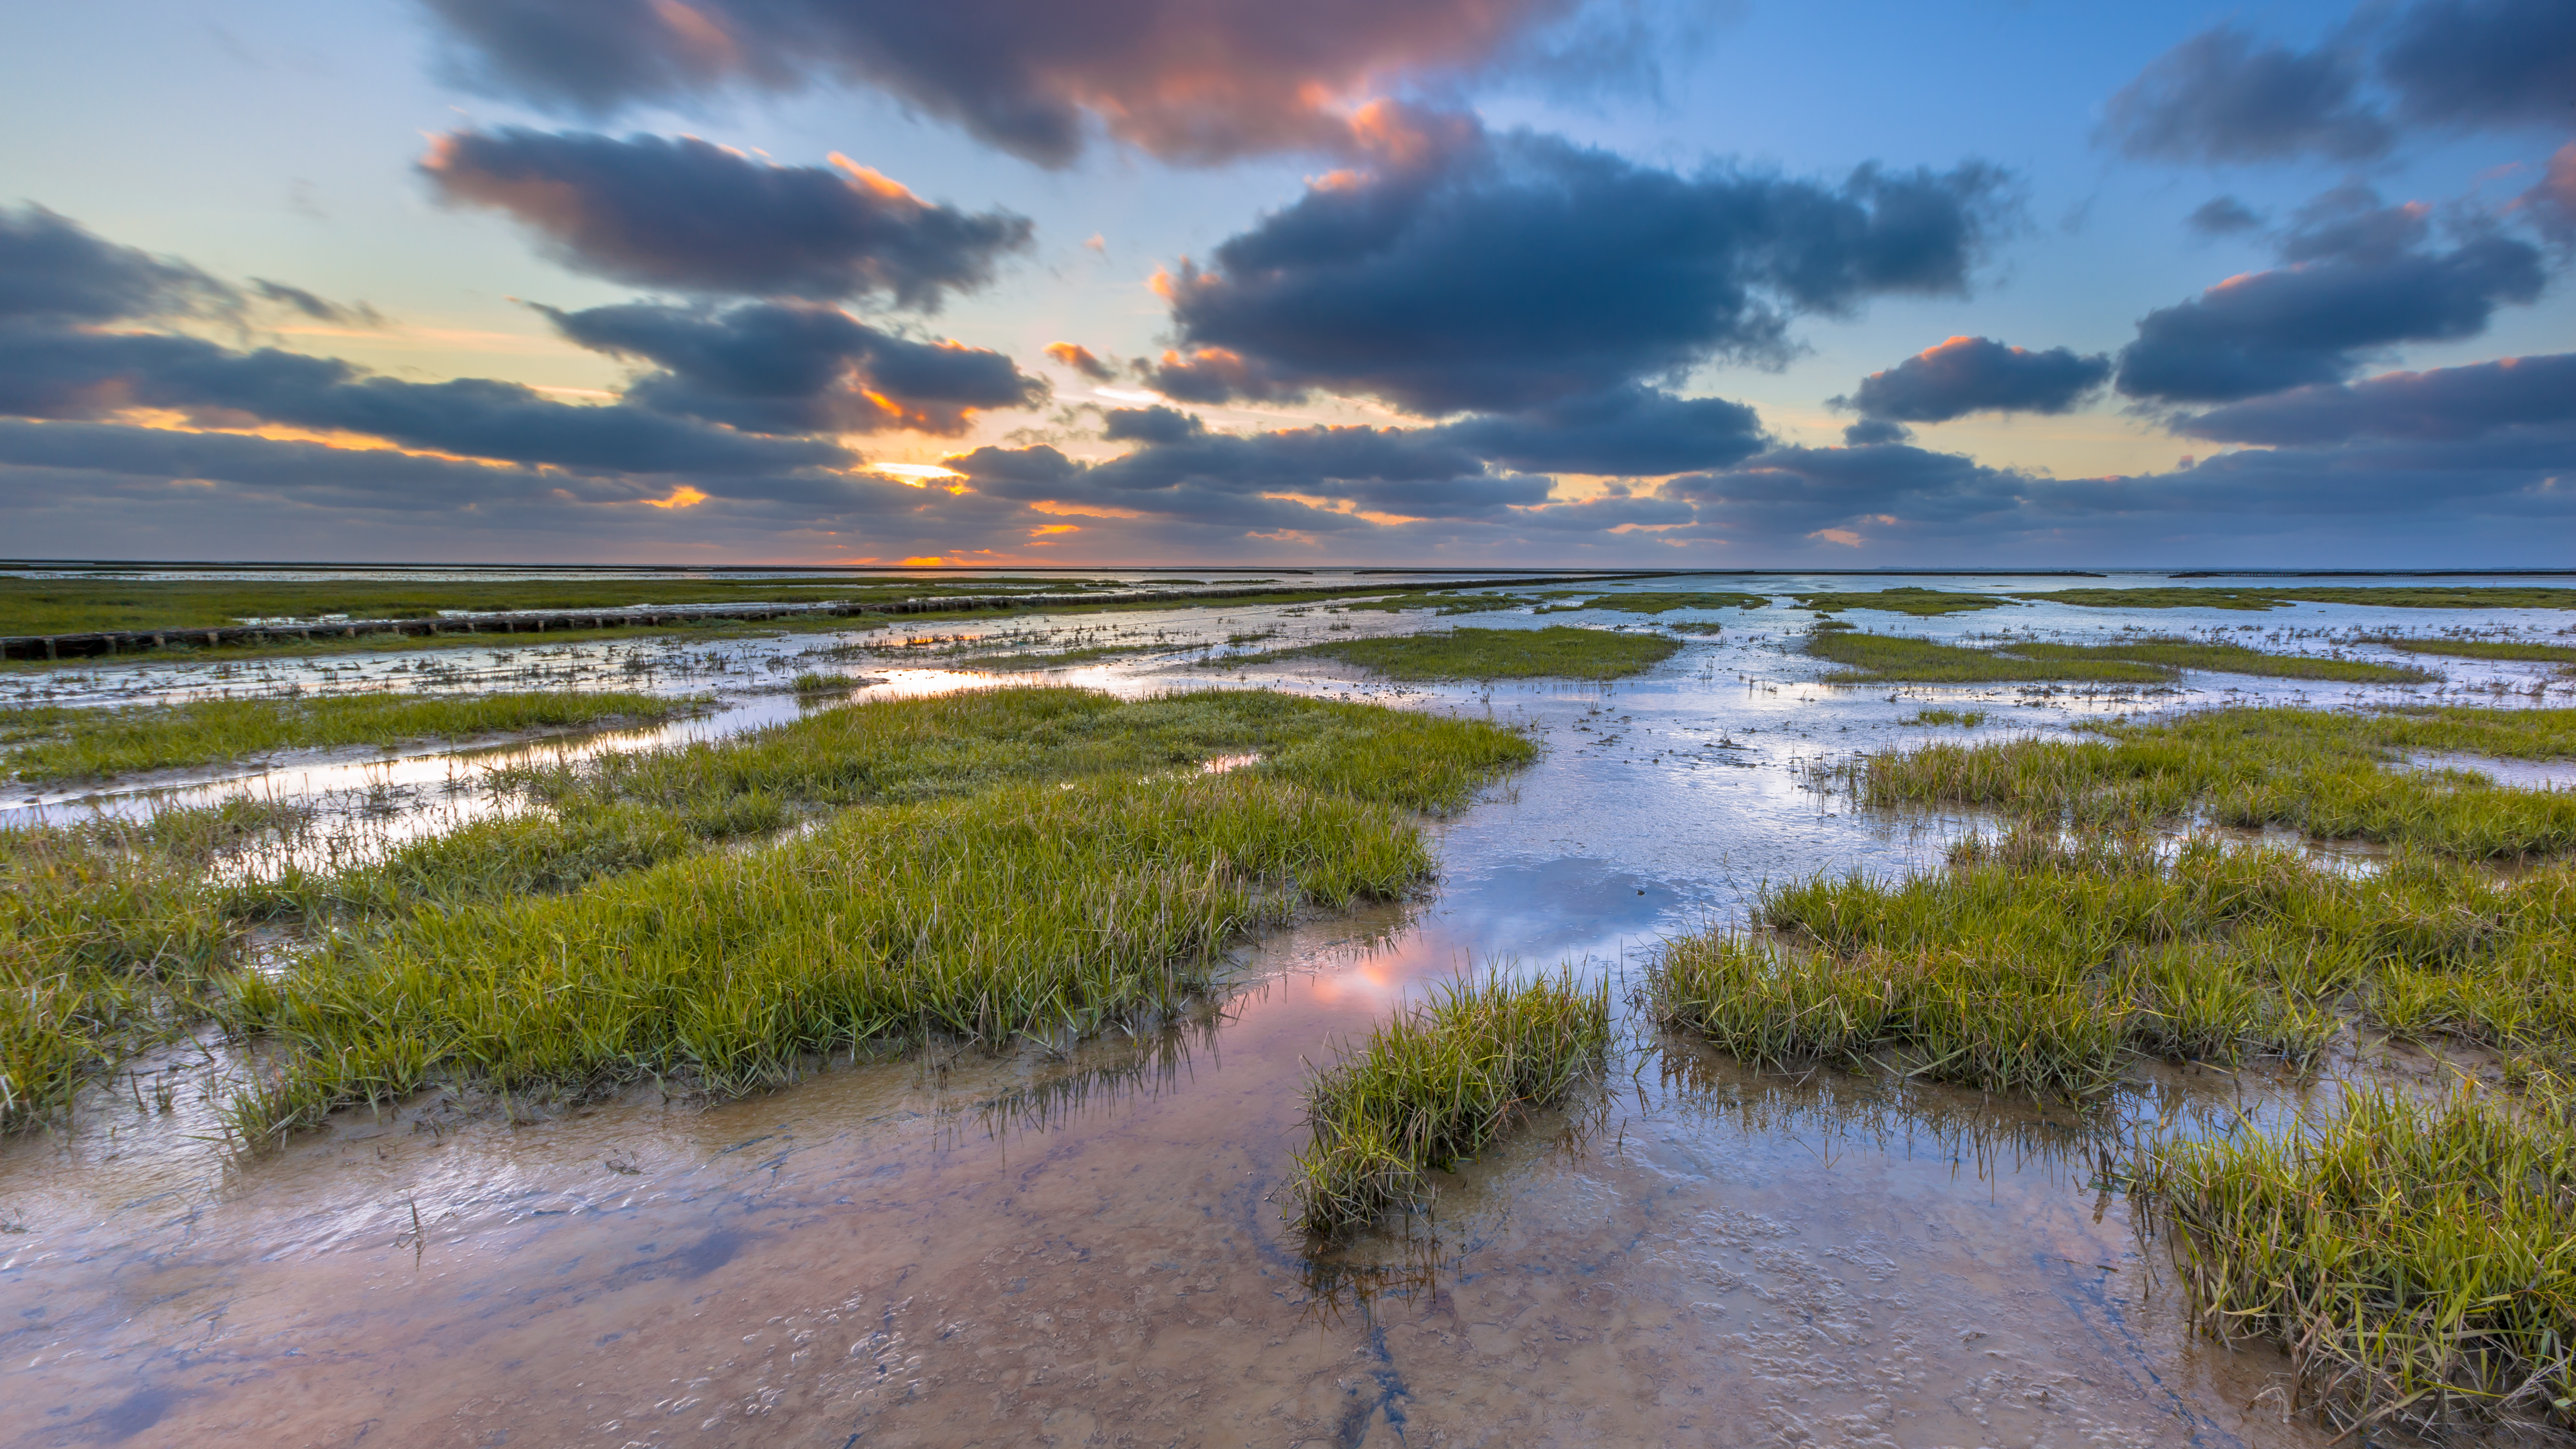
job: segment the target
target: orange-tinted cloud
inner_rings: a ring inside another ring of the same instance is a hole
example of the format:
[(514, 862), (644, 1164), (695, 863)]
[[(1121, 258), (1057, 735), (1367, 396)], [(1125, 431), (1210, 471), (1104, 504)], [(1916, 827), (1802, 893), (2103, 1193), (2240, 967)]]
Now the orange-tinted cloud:
[(1344, 147), (1355, 107), (1405, 80), (1465, 72), (1494, 61), (1520, 40), (1579, 9), (1579, 0), (1251, 0), (952, 0), (905, 6), (718, 0), (429, 0), (489, 89), (589, 116), (736, 88), (790, 89), (828, 80), (872, 85), (1003, 148), (1050, 166), (1069, 163), (1095, 128), (1166, 158), (1207, 163), (1270, 150)]

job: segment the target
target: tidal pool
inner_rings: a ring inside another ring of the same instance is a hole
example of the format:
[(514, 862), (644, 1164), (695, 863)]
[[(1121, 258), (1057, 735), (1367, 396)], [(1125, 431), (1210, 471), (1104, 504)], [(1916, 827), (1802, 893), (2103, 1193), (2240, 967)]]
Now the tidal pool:
[[(0, 1142), (0, 1443), (542, 1445), (1101, 1443), (1925, 1445), (2325, 1445), (2331, 1436), (2290, 1413), (2280, 1355), (2201, 1340), (2101, 1155), (2119, 1119), (2278, 1111), (2305, 1089), (2261, 1075), (2163, 1073), (2105, 1113), (1830, 1071), (1762, 1075), (1625, 1017), (1607, 1085), (1442, 1180), (1432, 1213), (1325, 1247), (1287, 1230), (1279, 1203), (1306, 1071), (1430, 986), (1465, 971), (1572, 963), (1630, 990), (1663, 935), (1736, 918), (1766, 881), (1927, 867), (1975, 820), (1856, 813), (1822, 784), (1839, 757), (1897, 742), (2058, 730), (2083, 717), (2243, 700), (2563, 703), (2569, 686), (2546, 667), (2440, 660), (2444, 684), (2366, 688), (2196, 675), (2152, 691), (1826, 687), (1788, 644), (1810, 616), (1778, 607), (1718, 613), (1724, 632), (1621, 684), (1401, 688), (1306, 663), (1211, 670), (1198, 662), (1248, 626), (1280, 631), (1252, 648), (1420, 626), (1419, 616), (1271, 609), (1118, 617), (1116, 627), (1192, 643), (1053, 676), (1130, 692), (1185, 686), (1277, 687), (1484, 713), (1526, 725), (1548, 746), (1541, 761), (1438, 829), (1443, 880), (1428, 900), (1354, 915), (1312, 915), (1239, 950), (1235, 989), (1157, 1034), (831, 1065), (785, 1091), (708, 1107), (640, 1090), (570, 1110), (434, 1095), (240, 1158), (220, 1141), (198, 1083), (243, 1065), (219, 1044), (164, 1054), (90, 1095), (64, 1127)], [(468, 797), (486, 758), (424, 752), (391, 761), (270, 762), (163, 792), (41, 805), (138, 811), (227, 789), (329, 794), (380, 778)], [(726, 686), (723, 669), (655, 666), (653, 688), (719, 692), (717, 712), (661, 731), (513, 749), (610, 750), (756, 725), (799, 708), (791, 696)], [(2010, 622), (2068, 638), (2203, 624), (2172, 614), (2025, 607)], [(2347, 637), (2438, 622), (2409, 611), (2307, 606), (2251, 619)], [(975, 687), (989, 676), (853, 660), (889, 693)], [(1963, 639), (2004, 621), (1973, 613), (1936, 619), (1851, 615), (1883, 630)], [(762, 689), (833, 637), (755, 640)], [(626, 673), (622, 643), (556, 663), (576, 679)], [(1986, 710), (1974, 731), (1907, 724), (1925, 706)], [(2479, 624), (2564, 628), (2547, 614)], [(1633, 588), (1728, 587), (1719, 576)]]

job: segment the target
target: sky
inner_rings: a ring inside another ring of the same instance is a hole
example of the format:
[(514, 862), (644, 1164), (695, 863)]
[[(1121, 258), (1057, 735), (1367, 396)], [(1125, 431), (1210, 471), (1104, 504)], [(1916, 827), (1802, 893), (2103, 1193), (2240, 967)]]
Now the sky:
[(2249, 6), (1610, 0), (738, 0), (102, 0), (15, 15), (0, 75), (0, 557), (201, 560), (783, 564), (2475, 568), (2571, 566), (2576, 544), (2576, 7), (2565, 0), (2405, 0)]

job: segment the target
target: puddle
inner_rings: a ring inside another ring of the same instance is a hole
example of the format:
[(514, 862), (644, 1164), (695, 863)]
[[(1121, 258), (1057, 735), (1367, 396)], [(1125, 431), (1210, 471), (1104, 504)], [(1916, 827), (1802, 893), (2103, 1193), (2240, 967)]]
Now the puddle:
[(2420, 772), (2463, 771), (2485, 776), (2497, 785), (2516, 789), (2539, 790), (2576, 790), (2576, 761), (2506, 759), (2465, 753), (2419, 752), (2407, 755), (2406, 767)]
[[(2225, 681), (2159, 692), (1826, 687), (1789, 647), (1803, 611), (1737, 611), (1655, 673), (1615, 685), (1400, 686), (1327, 667), (1202, 669), (1186, 657), (1108, 661), (1047, 676), (1124, 691), (1254, 686), (1478, 713), (1528, 726), (1543, 758), (1437, 832), (1445, 878), (1421, 903), (1305, 922), (1245, 949), (1242, 990), (1151, 1037), (833, 1067), (779, 1093), (710, 1107), (662, 1101), (650, 1087), (572, 1111), (430, 1101), (378, 1118), (361, 1111), (250, 1162), (228, 1153), (196, 1088), (222, 1049), (167, 1052), (84, 1100), (70, 1129), (0, 1143), (0, 1440), (10, 1444), (831, 1445), (1000, 1442), (2324, 1446), (2331, 1436), (2284, 1416), (2279, 1355), (2213, 1347), (2192, 1334), (2124, 1199), (2100, 1187), (2088, 1128), (2029, 1101), (1822, 1073), (1767, 1077), (1638, 1027), (1604, 1089), (1443, 1179), (1433, 1212), (1319, 1254), (1284, 1227), (1276, 1198), (1299, 1137), (1303, 1073), (1434, 984), (1470, 970), (1576, 968), (1628, 991), (1661, 938), (1742, 914), (1765, 883), (1930, 867), (1976, 819), (1859, 814), (1812, 784), (1854, 751), (2060, 729), (2086, 718), (2239, 699), (2326, 704), (2484, 702), (2494, 675), (2400, 689)], [(825, 658), (886, 678), (860, 699), (1010, 683), (917, 658), (830, 654), (857, 635), (791, 635), (660, 655), (629, 675), (636, 645), (566, 646), (548, 678), (721, 694), (717, 713), (664, 728), (696, 739), (794, 716), (800, 705), (774, 688)], [(485, 798), (468, 781), (515, 752), (634, 748), (666, 736), (652, 730), (464, 755), (280, 763), (264, 773), (46, 808), (140, 811), (247, 789), (337, 799), (392, 791), (425, 831)], [(1308, 605), (1116, 617), (1117, 629), (1198, 642), (1278, 628), (1269, 644), (1420, 627), (1419, 618)], [(2017, 628), (2172, 630), (2192, 621), (2040, 606), (2014, 612)], [(2231, 1105), (2254, 1077), (2176, 1078), (2131, 1114)], [(162, 683), (63, 684), (104, 701), (245, 685), (154, 664)], [(1971, 616), (1865, 621), (1943, 638), (1990, 626)], [(1976, 731), (1905, 726), (1925, 706), (1985, 709)], [(367, 659), (352, 688), (410, 676), (397, 660)], [(2388, 630), (2391, 620), (2345, 609), (2332, 628)]]

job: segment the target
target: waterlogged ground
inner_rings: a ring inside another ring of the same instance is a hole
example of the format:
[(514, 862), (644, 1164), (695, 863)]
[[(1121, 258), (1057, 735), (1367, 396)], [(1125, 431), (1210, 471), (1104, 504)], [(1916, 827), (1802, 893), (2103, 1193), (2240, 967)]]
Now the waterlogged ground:
[[(2148, 691), (1829, 688), (1792, 648), (1803, 610), (1720, 611), (1724, 632), (1619, 685), (1388, 688), (1339, 667), (1207, 668), (1205, 658), (1423, 624), (1423, 617), (1312, 606), (1035, 618), (745, 640), (711, 651), (637, 641), (261, 665), (149, 666), (6, 676), (14, 696), (111, 703), (232, 689), (634, 687), (717, 696), (710, 713), (657, 730), (460, 752), (274, 761), (82, 801), (14, 795), (15, 819), (206, 800), (234, 790), (322, 798), (350, 824), (343, 852), (489, 809), (480, 773), (529, 752), (622, 749), (755, 726), (805, 708), (782, 685), (816, 668), (882, 679), (868, 694), (974, 687), (958, 635), (1000, 650), (1152, 643), (1158, 651), (1056, 675), (1122, 691), (1264, 684), (1519, 720), (1550, 745), (1542, 761), (1442, 828), (1439, 892), (1408, 909), (1312, 918), (1241, 951), (1239, 991), (1157, 1038), (836, 1066), (785, 1092), (712, 1107), (638, 1094), (573, 1110), (440, 1098), (350, 1118), (252, 1161), (224, 1149), (203, 1094), (237, 1063), (217, 1044), (148, 1061), (57, 1131), (0, 1143), (0, 1441), (12, 1444), (1110, 1444), (2323, 1445), (2329, 1436), (2286, 1414), (2278, 1355), (2206, 1345), (2182, 1323), (2169, 1272), (2102, 1175), (2096, 1126), (2022, 1101), (1837, 1075), (1763, 1076), (1629, 1025), (1609, 1087), (1444, 1182), (1435, 1214), (1320, 1254), (1283, 1227), (1275, 1193), (1301, 1134), (1296, 1091), (1307, 1064), (1461, 970), (1570, 962), (1632, 982), (1661, 934), (1735, 916), (1765, 880), (1928, 865), (1969, 821), (1856, 814), (1810, 784), (1839, 755), (1935, 733), (1901, 723), (1926, 708), (1986, 711), (1979, 736), (2221, 701), (2571, 703), (2576, 684), (2547, 666), (2411, 657), (2448, 675), (2439, 685), (2367, 689), (2197, 675)], [(2218, 628), (2260, 647), (2400, 659), (2354, 638), (2455, 629), (2567, 643), (2570, 615), (2300, 607), (2264, 614), (2026, 608), (1928, 619), (1850, 612), (1861, 626), (1953, 640), (2018, 629), (2067, 638)], [(2126, 1118), (2190, 1121), (2293, 1105), (2278, 1082), (2175, 1074), (2120, 1105)], [(1750, 580), (1759, 593), (1911, 583), (1987, 592), (2077, 580)], [(1636, 615), (1485, 613), (1444, 623), (1649, 625)], [(1640, 582), (1635, 589), (1748, 587), (1715, 578)], [(902, 655), (840, 648), (940, 635)]]

